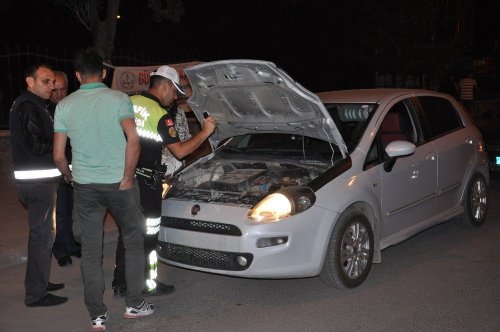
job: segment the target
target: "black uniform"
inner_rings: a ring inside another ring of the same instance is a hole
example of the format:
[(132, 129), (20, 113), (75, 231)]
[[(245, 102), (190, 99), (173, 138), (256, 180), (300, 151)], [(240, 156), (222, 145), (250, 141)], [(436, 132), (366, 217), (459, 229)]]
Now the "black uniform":
[(60, 178), (60, 174), (53, 162), (52, 154), (53, 142), (53, 120), (48, 111), (48, 101), (28, 91), (24, 91), (14, 102), (10, 114), (10, 135), (13, 167), (17, 190), (21, 201), (29, 208), (29, 224), (30, 230), (28, 244), (28, 259), (25, 277), (25, 304), (29, 305), (41, 299), (47, 295), (47, 288), (49, 280), (52, 247), (54, 240), (54, 235), (52, 228), (57, 186)]

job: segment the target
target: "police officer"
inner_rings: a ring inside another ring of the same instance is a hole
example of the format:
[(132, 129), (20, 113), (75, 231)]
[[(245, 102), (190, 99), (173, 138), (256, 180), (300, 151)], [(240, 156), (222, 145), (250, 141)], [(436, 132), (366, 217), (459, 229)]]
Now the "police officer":
[(52, 246), (54, 241), (54, 235), (52, 229), (57, 186), (61, 175), (55, 166), (52, 159), (53, 137), (53, 119), (49, 113), (48, 106), (48, 100), (54, 87), (54, 72), (46, 65), (37, 65), (28, 68), (25, 73), (27, 88), (13, 103), (10, 116), (10, 133), (13, 167), (17, 190), (20, 199), (27, 207), (29, 211), (28, 216), (29, 225), (28, 256), (25, 278), (25, 305), (29, 307), (58, 305), (67, 301), (67, 297), (62, 297), (47, 293), (63, 288), (65, 284), (54, 284), (49, 282)]
[[(131, 97), (134, 108), (137, 130), (140, 137), (141, 151), (136, 173), (140, 189), (141, 205), (145, 220), (144, 248), (146, 257), (146, 283), (143, 295), (156, 295), (172, 293), (175, 287), (169, 285), (165, 285), (155, 280), (157, 275), (157, 256), (155, 251), (160, 225), (162, 198), (162, 188), (161, 183), (165, 170), (161, 165), (162, 149), (164, 144), (177, 159), (182, 159), (199, 147), (215, 130), (216, 122), (213, 117), (206, 118), (202, 130), (188, 140), (181, 142), (175, 127), (173, 118), (167, 110), (169, 105), (177, 98), (177, 93), (184, 94), (180, 86), (178, 71), (168, 66), (162, 66), (150, 74), (150, 85), (148, 91), (142, 94)], [(116, 264), (112, 286), (116, 295), (124, 295), (126, 288), (126, 284), (124, 276), (125, 267), (123, 242), (119, 235), (116, 257)]]

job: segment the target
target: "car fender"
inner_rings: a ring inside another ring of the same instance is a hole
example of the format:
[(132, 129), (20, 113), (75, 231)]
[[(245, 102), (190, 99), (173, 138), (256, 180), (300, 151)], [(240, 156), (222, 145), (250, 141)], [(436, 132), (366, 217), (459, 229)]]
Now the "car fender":
[[(374, 258), (375, 263), (381, 263), (380, 244), (380, 236), (382, 229), (380, 202), (381, 188), (380, 182), (381, 178), (380, 173), (380, 167), (375, 167), (367, 171), (357, 170), (351, 168), (316, 191), (316, 205), (328, 210), (336, 211), (339, 216), (347, 209), (354, 205), (364, 212), (372, 225), (374, 236), (375, 249)], [(329, 231), (330, 235), (338, 218), (332, 222)], [(325, 246), (323, 256), (326, 255), (327, 246)]]
[(476, 152), (471, 158), (470, 162), (471, 166), (468, 170), (466, 180), (462, 184), (460, 201), (462, 204), (466, 193), (467, 187), (472, 177), (477, 173), (482, 174), (486, 180), (488, 187), (489, 185), (489, 163), (487, 154), (485, 150), (485, 144), (480, 132), (475, 126), (469, 125), (467, 128), (469, 132), (469, 136), (474, 140), (472, 144), (475, 144)]

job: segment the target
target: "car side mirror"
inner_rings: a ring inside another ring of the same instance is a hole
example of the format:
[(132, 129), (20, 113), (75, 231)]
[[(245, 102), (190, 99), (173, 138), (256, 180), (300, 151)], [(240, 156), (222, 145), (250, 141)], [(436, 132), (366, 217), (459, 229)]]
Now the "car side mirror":
[(384, 169), (387, 173), (391, 171), (397, 159), (401, 157), (408, 156), (414, 153), (417, 147), (412, 143), (405, 141), (398, 140), (393, 142), (389, 143), (385, 149), (386, 154), (389, 156), (389, 159), (384, 162)]

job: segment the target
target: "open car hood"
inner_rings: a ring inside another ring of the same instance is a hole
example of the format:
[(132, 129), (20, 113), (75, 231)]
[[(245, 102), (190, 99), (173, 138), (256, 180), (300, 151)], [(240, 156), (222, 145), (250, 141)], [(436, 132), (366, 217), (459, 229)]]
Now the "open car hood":
[(296, 82), (286, 73), (271, 62), (255, 60), (222, 60), (224, 61), (208, 62), (184, 69), (194, 92), (188, 102), (197, 118), (203, 123), (203, 112), (207, 112), (217, 120), (217, 129), (209, 139), (213, 147), (226, 138), (251, 133), (287, 133), (308, 136), (328, 141), (338, 146), (344, 158), (347, 152), (344, 142), (333, 120), (319, 98)]

